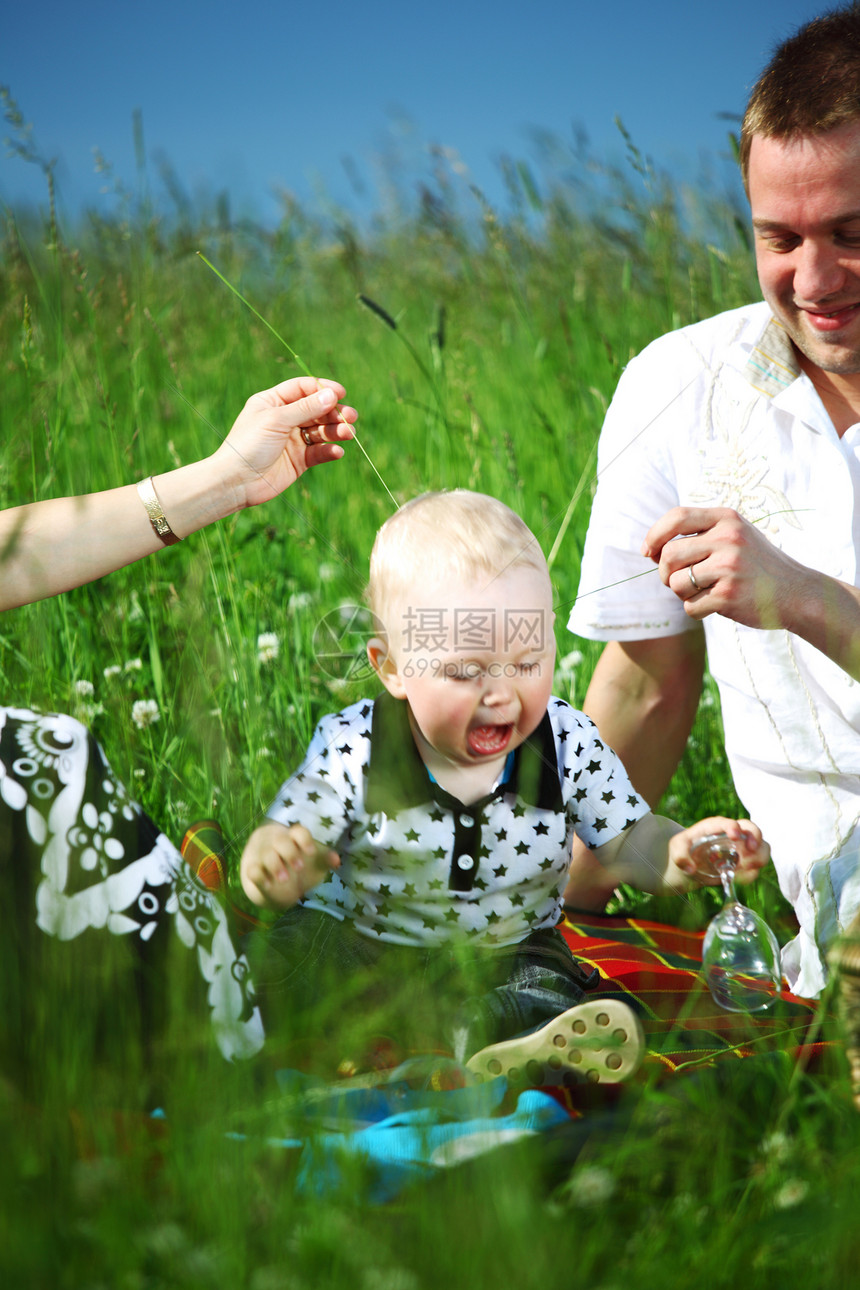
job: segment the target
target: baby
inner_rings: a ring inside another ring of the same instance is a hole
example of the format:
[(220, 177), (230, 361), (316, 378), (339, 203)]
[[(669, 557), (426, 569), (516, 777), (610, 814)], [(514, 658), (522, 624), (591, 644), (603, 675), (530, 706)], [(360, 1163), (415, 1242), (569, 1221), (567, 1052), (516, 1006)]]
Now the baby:
[(643, 1050), (642, 1025), (620, 1000), (583, 999), (598, 975), (576, 961), (558, 929), (574, 831), (615, 877), (651, 891), (683, 891), (699, 879), (689, 848), (699, 836), (725, 831), (737, 846), (741, 880), (753, 878), (770, 854), (752, 822), (711, 817), (687, 830), (652, 813), (591, 721), (552, 693), (555, 648), (551, 584), (546, 562), (535, 536), (514, 512), (490, 496), (459, 490), (422, 495), (401, 508), (378, 532), (371, 558), (369, 596), (377, 633), (368, 644), (368, 657), (385, 691), (320, 721), (301, 767), (281, 788), (264, 825), (251, 834), (241, 860), (244, 892), (258, 905), (287, 911), (269, 931), (257, 978), (262, 1000), (318, 1001), (324, 970), (333, 972), (325, 989), (343, 992), (361, 967), (378, 981), (407, 981), (413, 1001), (428, 981), (448, 984), (456, 961), (464, 994), (450, 1019), (447, 1038), (455, 1056), (481, 1077), (502, 1072), (538, 1083), (560, 1082), (567, 1071), (614, 1082), (635, 1071)]

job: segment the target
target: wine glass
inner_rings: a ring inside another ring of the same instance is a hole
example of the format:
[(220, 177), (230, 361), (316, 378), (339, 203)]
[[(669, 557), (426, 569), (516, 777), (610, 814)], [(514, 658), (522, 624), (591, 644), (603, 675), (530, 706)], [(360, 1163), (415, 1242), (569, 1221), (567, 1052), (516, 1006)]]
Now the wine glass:
[(716, 873), (720, 880), (726, 900), (724, 907), (710, 922), (704, 937), (702, 959), (704, 975), (715, 1002), (726, 1010), (744, 1012), (762, 1011), (772, 1005), (781, 990), (780, 949), (774, 933), (763, 918), (737, 901), (734, 884), (738, 855), (735, 845), (727, 835), (722, 833), (709, 835), (697, 841), (690, 851), (699, 871)]

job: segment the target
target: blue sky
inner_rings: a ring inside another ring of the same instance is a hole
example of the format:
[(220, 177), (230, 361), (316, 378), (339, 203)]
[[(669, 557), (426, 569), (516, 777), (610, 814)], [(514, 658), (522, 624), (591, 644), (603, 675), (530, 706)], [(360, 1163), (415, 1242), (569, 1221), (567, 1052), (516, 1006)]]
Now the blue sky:
[[(68, 210), (99, 202), (106, 177), (95, 172), (93, 149), (98, 148), (127, 188), (138, 184), (131, 120), (136, 109), (142, 114), (149, 183), (156, 197), (163, 193), (157, 159), (166, 156), (189, 195), (229, 189), (234, 214), (249, 213), (272, 221), (280, 208), (275, 193), (284, 188), (311, 206), (325, 200), (376, 208), (384, 179), (381, 157), (392, 157), (401, 174), (428, 174), (430, 144), (442, 146), (461, 183), (474, 182), (495, 202), (500, 196), (498, 157), (534, 158), (533, 129), (548, 131), (568, 142), (582, 128), (596, 157), (620, 161), (624, 150), (613, 118), (620, 115), (635, 142), (660, 167), (694, 179), (705, 164), (728, 176), (725, 112), (741, 112), (748, 90), (777, 40), (829, 5), (803, 0), (722, 0), (720, 7), (683, 0), (588, 0), (437, 0), (431, 5), (388, 0), (324, 0), (321, 5), (225, 0), (135, 0), (32, 0), (6, 8), (0, 40), (0, 83), (9, 87), (45, 156), (56, 157), (60, 198)], [(44, 183), (38, 171), (3, 149), (0, 158), (0, 202), (44, 201)]]

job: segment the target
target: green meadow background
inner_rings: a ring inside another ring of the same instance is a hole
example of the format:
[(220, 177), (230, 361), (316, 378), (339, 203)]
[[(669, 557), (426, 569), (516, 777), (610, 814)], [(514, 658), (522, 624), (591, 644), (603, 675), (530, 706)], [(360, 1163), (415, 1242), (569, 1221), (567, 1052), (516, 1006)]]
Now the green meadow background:
[[(464, 486), (497, 495), (524, 516), (551, 556), (559, 650), (556, 693), (581, 703), (598, 649), (567, 634), (593, 486), (597, 437), (608, 401), (626, 361), (659, 333), (758, 297), (743, 211), (718, 191), (679, 191), (627, 139), (627, 164), (617, 171), (558, 149), (541, 171), (507, 162), (505, 211), (490, 209), (480, 193), (456, 200), (441, 173), (416, 189), (393, 187), (370, 224), (357, 228), (346, 211), (288, 205), (275, 229), (232, 219), (226, 198), (199, 209), (174, 182), (157, 201), (144, 180), (112, 176), (114, 213), (67, 220), (55, 213), (48, 182), (44, 211), (2, 211), (0, 505), (96, 491), (212, 453), (249, 395), (299, 372), (295, 360), (204, 265), (199, 250), (249, 299), (314, 373), (340, 379), (361, 416), (344, 461), (313, 470), (281, 499), (228, 521), (98, 583), (0, 617), (2, 701), (75, 713), (95, 730), (119, 776), (177, 844), (192, 819), (217, 816), (236, 861), (244, 838), (303, 751), (318, 716), (373, 690), (360, 668), (361, 633), (356, 624), (374, 532), (399, 502), (429, 488)], [(639, 1094), (627, 1130), (597, 1134), (578, 1163), (549, 1170), (538, 1146), (418, 1188), (389, 1206), (368, 1207), (359, 1177), (335, 1199), (296, 1198), (283, 1154), (265, 1145), (266, 1132), (283, 1133), (267, 1087), (214, 1064), (194, 1038), (174, 1037), (175, 1076), (167, 1137), (88, 1127), (85, 1149), (59, 1094), (48, 1107), (23, 1106), (14, 1086), (0, 1086), (0, 1265), (6, 1285), (145, 1289), (178, 1286), (390, 1290), (506, 1284), (525, 1286), (845, 1286), (856, 1278), (857, 1125), (842, 1067), (812, 1079), (778, 1054), (731, 1080), (711, 1071), (688, 1080), (683, 1103), (655, 1088)], [(687, 755), (662, 807), (685, 824), (707, 813), (739, 811), (722, 752), (718, 700), (708, 681)], [(652, 916), (701, 925), (714, 910), (710, 895), (667, 904), (625, 892), (620, 903)], [(776, 923), (785, 908), (770, 876), (749, 899)], [(254, 1107), (252, 1139), (242, 1147), (224, 1138), (238, 1109)], [(132, 716), (140, 700), (157, 704), (158, 719), (138, 726)], [(67, 1011), (71, 1031), (87, 1014), (83, 997)], [(343, 657), (319, 664), (333, 632)]]

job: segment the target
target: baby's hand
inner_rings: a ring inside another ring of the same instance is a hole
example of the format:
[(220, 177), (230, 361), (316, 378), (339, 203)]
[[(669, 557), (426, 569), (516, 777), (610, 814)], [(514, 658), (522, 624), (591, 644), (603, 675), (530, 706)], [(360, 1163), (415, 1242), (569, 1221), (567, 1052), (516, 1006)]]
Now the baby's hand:
[(722, 817), (710, 817), (674, 835), (669, 842), (669, 863), (686, 876), (688, 880), (701, 885), (719, 885), (720, 879), (715, 869), (706, 860), (699, 866), (691, 853), (696, 842), (709, 835), (726, 834), (738, 855), (734, 881), (746, 884), (751, 883), (770, 859), (770, 847), (764, 840), (758, 827), (749, 820), (735, 820)]
[(259, 906), (277, 909), (286, 909), (296, 904), (305, 894), (324, 880), (329, 871), (340, 866), (340, 859), (337, 853), (317, 843), (308, 830), (300, 825), (286, 826), (271, 820), (256, 830), (248, 840), (241, 859), (240, 873), (243, 889), (251, 901)]

